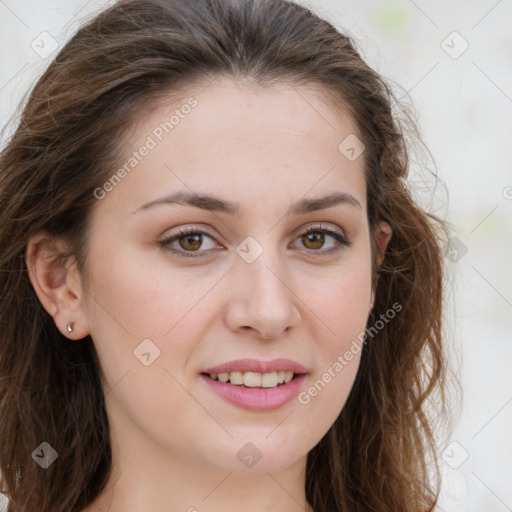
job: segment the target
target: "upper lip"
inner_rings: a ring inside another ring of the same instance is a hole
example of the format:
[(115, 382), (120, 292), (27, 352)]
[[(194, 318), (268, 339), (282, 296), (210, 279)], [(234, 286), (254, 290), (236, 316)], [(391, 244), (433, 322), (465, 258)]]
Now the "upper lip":
[(296, 374), (301, 374), (306, 373), (305, 367), (293, 360), (282, 358), (269, 361), (245, 358), (226, 362), (216, 366), (205, 369), (203, 373), (217, 374), (222, 373), (226, 373), (238, 371), (243, 372), (247, 371), (261, 373), (268, 373), (276, 371), (290, 371)]

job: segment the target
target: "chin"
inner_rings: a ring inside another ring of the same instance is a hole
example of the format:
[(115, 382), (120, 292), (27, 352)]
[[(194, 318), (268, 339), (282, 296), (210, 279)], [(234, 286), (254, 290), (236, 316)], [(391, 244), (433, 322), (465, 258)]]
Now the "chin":
[(237, 435), (226, 444), (216, 443), (214, 453), (210, 444), (207, 457), (212, 464), (226, 471), (233, 471), (243, 473), (271, 473), (283, 471), (298, 462), (301, 458), (306, 457), (310, 447), (303, 445), (304, 440), (290, 435), (283, 429), (281, 436), (266, 427), (265, 432), (252, 430), (253, 436), (250, 431), (242, 435)]

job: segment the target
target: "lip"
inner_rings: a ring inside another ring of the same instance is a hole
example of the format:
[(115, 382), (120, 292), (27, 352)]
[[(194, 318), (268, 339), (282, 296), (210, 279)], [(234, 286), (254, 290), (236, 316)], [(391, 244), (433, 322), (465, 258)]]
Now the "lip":
[[(252, 411), (268, 411), (282, 407), (294, 399), (298, 394), (306, 377), (306, 368), (297, 362), (289, 359), (281, 358), (268, 361), (247, 358), (226, 362), (216, 366), (205, 369), (200, 375), (201, 379), (218, 395), (235, 406)], [(290, 382), (281, 384), (273, 388), (253, 388), (225, 383), (211, 379), (208, 374), (230, 373), (235, 371), (265, 373), (281, 371), (293, 372), (295, 376)]]
[(211, 374), (227, 373), (237, 371), (243, 372), (247, 371), (261, 373), (267, 373), (275, 371), (290, 371), (296, 374), (303, 374), (307, 373), (305, 367), (298, 363), (292, 360), (283, 358), (266, 361), (246, 358), (248, 359), (239, 359), (223, 363), (214, 367), (208, 368), (202, 371), (202, 373), (213, 373)]
[(296, 375), (290, 382), (279, 385), (274, 388), (251, 388), (229, 384), (214, 380), (207, 375), (201, 373), (200, 377), (215, 393), (230, 403), (236, 406), (247, 410), (256, 411), (268, 411), (277, 409), (292, 401), (298, 394), (307, 374), (303, 374)]

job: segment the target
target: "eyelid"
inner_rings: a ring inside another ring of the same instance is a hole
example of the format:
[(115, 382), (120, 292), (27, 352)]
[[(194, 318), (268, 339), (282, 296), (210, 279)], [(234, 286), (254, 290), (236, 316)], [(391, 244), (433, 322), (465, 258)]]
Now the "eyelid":
[(306, 226), (306, 227), (299, 230), (298, 237), (302, 236), (312, 231), (317, 230), (321, 232), (325, 232), (328, 234), (337, 234), (347, 240), (347, 236), (345, 235), (344, 231), (336, 227), (329, 225), (320, 222), (315, 224)]

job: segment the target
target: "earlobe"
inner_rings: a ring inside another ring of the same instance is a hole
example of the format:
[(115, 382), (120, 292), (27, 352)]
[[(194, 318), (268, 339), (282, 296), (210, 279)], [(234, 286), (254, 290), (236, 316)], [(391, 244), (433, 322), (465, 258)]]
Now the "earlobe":
[(74, 261), (70, 257), (66, 258), (62, 257), (66, 250), (65, 244), (43, 231), (30, 237), (27, 247), (26, 256), (26, 263), (30, 280), (36, 294), (43, 307), (52, 316), (57, 327), (62, 334), (72, 339), (81, 339), (89, 334), (84, 312), (83, 291)]

